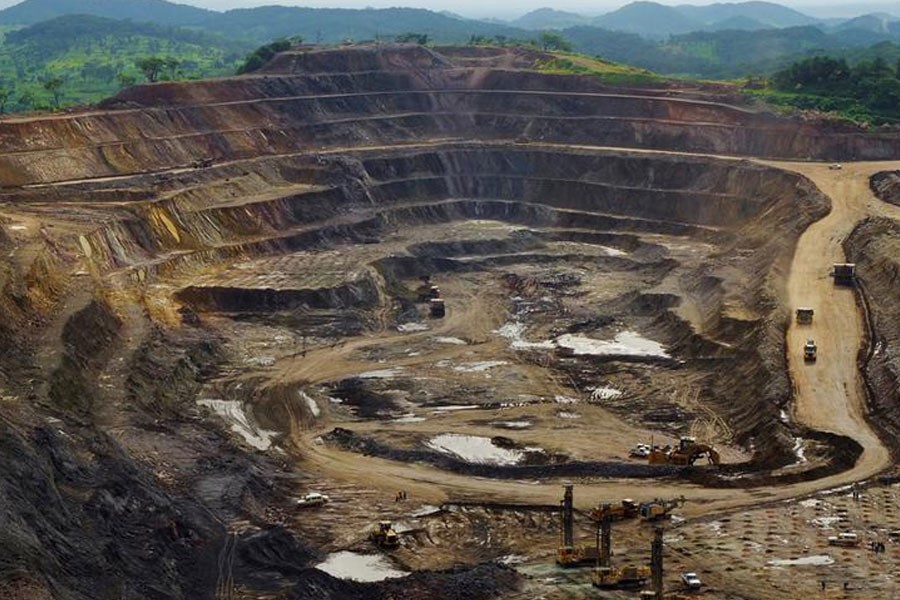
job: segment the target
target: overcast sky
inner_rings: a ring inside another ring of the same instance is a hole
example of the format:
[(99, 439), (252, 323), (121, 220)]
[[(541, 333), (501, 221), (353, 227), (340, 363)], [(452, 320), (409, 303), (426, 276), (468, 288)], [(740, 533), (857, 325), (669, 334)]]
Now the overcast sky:
[[(436, 10), (448, 10), (468, 17), (497, 17), (506, 18), (519, 16), (533, 9), (548, 6), (558, 9), (594, 15), (604, 13), (626, 4), (627, 0), (499, 0), (485, 2), (481, 0), (269, 0), (175, 0), (180, 3), (218, 10), (275, 4), (319, 7), (348, 8), (411, 6)], [(900, 3), (896, 0), (881, 2), (874, 0), (858, 3), (840, 3), (834, 0), (791, 0), (780, 3), (819, 17), (844, 16), (855, 16), (869, 12), (889, 12), (900, 16)], [(688, 4), (703, 5), (723, 0), (655, 0), (663, 4)], [(0, 8), (16, 4), (21, 0), (0, 0)]]

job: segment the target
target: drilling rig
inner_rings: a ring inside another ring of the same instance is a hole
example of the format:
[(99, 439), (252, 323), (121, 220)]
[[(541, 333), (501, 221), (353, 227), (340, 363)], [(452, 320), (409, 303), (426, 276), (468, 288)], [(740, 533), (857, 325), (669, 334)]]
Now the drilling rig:
[(556, 563), (563, 567), (575, 567), (593, 564), (597, 559), (597, 547), (576, 546), (574, 542), (574, 504), (573, 485), (566, 484), (563, 499), (560, 504), (561, 525), (560, 530), (560, 543)]
[(642, 565), (638, 566), (628, 565), (620, 567), (611, 566), (611, 538), (612, 522), (615, 517), (616, 512), (613, 507), (607, 504), (600, 507), (595, 513), (598, 517), (598, 543), (599, 549), (597, 565), (592, 576), (592, 583), (595, 587), (604, 588), (634, 588), (643, 586), (650, 574), (650, 569)]

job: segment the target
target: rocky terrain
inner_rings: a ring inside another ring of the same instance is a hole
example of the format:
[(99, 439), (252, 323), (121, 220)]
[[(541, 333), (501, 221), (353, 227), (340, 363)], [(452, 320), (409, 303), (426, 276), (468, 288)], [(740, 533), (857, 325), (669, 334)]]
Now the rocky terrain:
[[(0, 119), (0, 246), (8, 258), (0, 267), (0, 440), (4, 458), (0, 588), (9, 598), (514, 598), (591, 596), (584, 576), (549, 571), (558, 536), (557, 506), (563, 481), (577, 481), (579, 510), (622, 497), (686, 497), (683, 540), (710, 519), (872, 478), (890, 468), (898, 415), (896, 345), (897, 218), (892, 206), (870, 197), (867, 162), (832, 171), (816, 161), (898, 158), (897, 136), (736, 108), (687, 84), (648, 89), (607, 88), (590, 76), (546, 74), (536, 68), (545, 55), (530, 50), (375, 46), (286, 51), (258, 74), (220, 80), (135, 86), (90, 111)], [(637, 442), (673, 443), (687, 434), (718, 449), (721, 466), (652, 465), (627, 453)], [(772, 586), (755, 596), (744, 571), (731, 574), (717, 561), (709, 597), (779, 597)], [(834, 289), (825, 267), (845, 258), (840, 243), (846, 235), (846, 258), (860, 264), (861, 293)], [(367, 540), (372, 526), (392, 518), (402, 538), (400, 548), (384, 553)], [(814, 333), (824, 348), (818, 365), (798, 365), (799, 337)], [(647, 528), (627, 527), (621, 539), (634, 555), (648, 543)], [(816, 303), (814, 331), (792, 323), (794, 307)], [(333, 500), (321, 509), (297, 509), (297, 498), (315, 489)], [(376, 561), (355, 569), (372, 580), (350, 581), (340, 562)], [(432, 284), (447, 308), (439, 319), (428, 310)], [(681, 562), (701, 547), (669, 542)], [(773, 512), (772, 520), (785, 524), (797, 515)], [(865, 421), (870, 407), (881, 426)]]

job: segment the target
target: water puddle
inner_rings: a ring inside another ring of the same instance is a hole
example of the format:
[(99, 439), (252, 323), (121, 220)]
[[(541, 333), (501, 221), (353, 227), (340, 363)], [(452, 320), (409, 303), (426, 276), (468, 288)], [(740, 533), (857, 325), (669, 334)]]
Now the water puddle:
[(833, 524), (834, 525), (838, 523), (842, 520), (842, 517), (836, 516), (829, 517), (817, 517), (812, 519), (811, 522), (815, 525), (824, 529), (831, 529)]
[(467, 462), (479, 464), (506, 465), (516, 465), (524, 456), (523, 451), (517, 449), (503, 448), (494, 445), (491, 438), (461, 434), (451, 434), (438, 435), (427, 441), (425, 446), (442, 453), (452, 455)]
[(433, 412), (437, 413), (444, 412), (451, 412), (467, 410), (472, 410), (482, 408), (482, 405), (446, 405), (446, 406), (433, 407)]
[(407, 413), (393, 419), (392, 422), (397, 423), (413, 423), (422, 422), (428, 419), (424, 417), (417, 416), (413, 413)]
[(467, 345), (467, 342), (459, 338), (453, 337), (445, 337), (437, 337), (433, 339), (437, 342), (443, 344), (458, 345)]
[(474, 373), (477, 372), (482, 372), (487, 371), (496, 367), (508, 364), (508, 362), (500, 360), (498, 361), (485, 361), (464, 363), (453, 367), (453, 371)]
[(524, 349), (552, 349), (556, 346), (553, 341), (533, 342), (528, 342), (524, 337), (526, 327), (523, 323), (517, 322), (508, 322), (495, 331), (502, 337), (508, 340), (511, 348), (519, 350)]
[(406, 576), (407, 572), (394, 568), (387, 559), (380, 555), (367, 555), (346, 551), (341, 551), (327, 555), (325, 561), (315, 566), (320, 570), (340, 579), (351, 580), (361, 582), (375, 582), (393, 578), (398, 578)]
[(362, 379), (390, 379), (398, 376), (404, 372), (403, 367), (394, 367), (390, 368), (370, 371), (358, 374), (356, 377)]
[(635, 332), (625, 331), (617, 334), (614, 340), (600, 340), (572, 334), (566, 334), (557, 338), (556, 343), (561, 347), (571, 350), (574, 355), (617, 356), (627, 356), (669, 358), (663, 346), (657, 342), (645, 338)]
[(834, 564), (834, 559), (829, 555), (811, 555), (803, 557), (791, 559), (782, 559), (770, 560), (767, 564), (774, 567), (801, 566), (824, 566)]
[(531, 428), (534, 424), (530, 421), (524, 420), (518, 421), (496, 421), (491, 423), (491, 425), (498, 428), (507, 429), (519, 430)]
[(321, 414), (321, 410), (316, 400), (311, 397), (302, 391), (298, 391), (301, 400), (305, 401), (311, 413), (315, 417), (319, 417)]
[(577, 356), (585, 355), (602, 356), (618, 356), (648, 358), (670, 358), (663, 345), (655, 341), (645, 338), (636, 332), (624, 331), (617, 334), (613, 340), (602, 340), (571, 334), (565, 334), (553, 340), (531, 342), (525, 339), (525, 324), (518, 322), (508, 322), (494, 332), (508, 340), (512, 349), (521, 350), (546, 349), (562, 348)]
[(554, 397), (554, 401), (559, 404), (576, 404), (580, 402), (580, 400), (576, 398), (568, 396), (561, 395), (557, 395)]
[(242, 436), (248, 444), (259, 450), (268, 450), (272, 444), (271, 438), (278, 432), (263, 430), (250, 420), (243, 407), (242, 402), (217, 399), (199, 399), (197, 404), (211, 409), (231, 425), (231, 430)]

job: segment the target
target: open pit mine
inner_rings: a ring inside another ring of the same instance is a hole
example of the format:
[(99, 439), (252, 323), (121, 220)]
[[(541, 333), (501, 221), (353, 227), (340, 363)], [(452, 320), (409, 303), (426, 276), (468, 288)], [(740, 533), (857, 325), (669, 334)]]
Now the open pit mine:
[(0, 118), (0, 544), (0, 597), (13, 600), (310, 599), (890, 598), (900, 595), (900, 489), (894, 465), (900, 441), (900, 134), (820, 118), (778, 115), (742, 107), (724, 88), (676, 82), (635, 89), (608, 87), (595, 77), (541, 72), (548, 56), (533, 50), (379, 45), (296, 49), (278, 55), (258, 73), (233, 78), (137, 86), (88, 110)]

